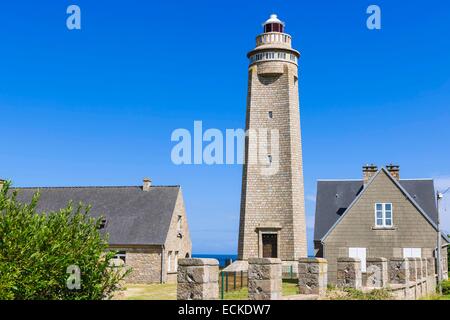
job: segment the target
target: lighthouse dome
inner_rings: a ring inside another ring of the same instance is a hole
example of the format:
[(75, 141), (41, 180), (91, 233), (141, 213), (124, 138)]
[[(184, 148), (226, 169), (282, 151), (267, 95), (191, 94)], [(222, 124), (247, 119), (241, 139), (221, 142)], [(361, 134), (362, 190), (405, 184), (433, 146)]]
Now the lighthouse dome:
[(271, 14), (269, 19), (264, 22), (263, 24), (265, 33), (270, 32), (284, 32), (284, 28), (285, 24), (280, 20), (278, 18), (276, 14)]

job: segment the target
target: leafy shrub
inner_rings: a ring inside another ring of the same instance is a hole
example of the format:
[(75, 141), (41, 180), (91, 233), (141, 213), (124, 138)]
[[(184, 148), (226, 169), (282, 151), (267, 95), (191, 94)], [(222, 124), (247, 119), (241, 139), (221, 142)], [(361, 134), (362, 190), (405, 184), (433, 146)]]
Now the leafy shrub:
[[(88, 215), (89, 207), (84, 207), (80, 204), (75, 208), (69, 203), (67, 207), (55, 212), (37, 214), (36, 209), (39, 199), (39, 193), (34, 195), (30, 204), (19, 203), (16, 199), (16, 192), (9, 191), (10, 183), (6, 183), (0, 193), (0, 299), (37, 299), (41, 300), (60, 299), (108, 299), (119, 287), (120, 282), (127, 273), (121, 268), (110, 267), (115, 253), (106, 251), (108, 247), (107, 239), (100, 234), (98, 230), (101, 220), (92, 218)], [(80, 271), (80, 289), (69, 289), (67, 284), (69, 276), (66, 269), (72, 265), (78, 266)]]
[(450, 280), (445, 280), (447, 281), (442, 281), (442, 291), (443, 295), (450, 295)]

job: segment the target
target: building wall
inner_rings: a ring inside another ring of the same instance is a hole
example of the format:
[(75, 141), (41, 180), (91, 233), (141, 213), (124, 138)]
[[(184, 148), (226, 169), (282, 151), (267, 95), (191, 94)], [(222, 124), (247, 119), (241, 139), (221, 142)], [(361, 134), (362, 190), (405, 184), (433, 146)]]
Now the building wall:
[(162, 246), (111, 246), (110, 248), (116, 251), (126, 251), (126, 258), (125, 265), (132, 268), (132, 272), (123, 280), (128, 283), (137, 283), (141, 284), (156, 283), (160, 283), (161, 281)]
[[(437, 233), (432, 226), (397, 187), (390, 179), (385, 172), (381, 171), (355, 205), (347, 212), (345, 216), (324, 241), (323, 250), (323, 255), (328, 261), (329, 283), (336, 283), (337, 257), (341, 256), (348, 257), (348, 247), (359, 247), (366, 248), (366, 257), (402, 257), (404, 248), (422, 248), (422, 257), (432, 257), (436, 242)], [(393, 229), (385, 230), (374, 230), (375, 216), (374, 207), (377, 202), (393, 203)]]
[[(250, 163), (249, 157), (258, 154), (258, 146), (249, 142), (246, 137), (246, 158), (243, 170), (241, 208), (238, 250), (239, 259), (246, 260), (251, 257), (261, 257), (260, 232), (278, 232), (278, 257), (284, 260), (296, 260), (307, 255), (302, 163), (301, 140), (299, 117), (298, 77), (296, 64), (287, 62), (272, 61), (258, 63), (249, 67), (248, 80), (247, 119), (246, 129), (278, 129), (280, 142), (279, 147), (279, 169), (277, 173), (272, 175), (263, 175), (260, 169), (269, 167), (269, 160), (264, 164)], [(268, 155), (260, 154), (260, 161), (266, 159)], [(270, 148), (270, 133), (268, 143), (270, 154), (275, 155)], [(272, 111), (273, 117), (269, 118), (269, 111)]]
[[(184, 258), (187, 256), (191, 257), (192, 253), (192, 245), (184, 202), (181, 188), (175, 205), (174, 213), (170, 225), (168, 234), (165, 245), (164, 254), (165, 258), (163, 264), (165, 278), (163, 282), (176, 282), (177, 276), (177, 270), (175, 262), (175, 253), (178, 252), (178, 259)], [(168, 270), (168, 264), (169, 252), (172, 252), (171, 270)], [(178, 230), (178, 217), (181, 216), (181, 231)], [(181, 233), (181, 238), (177, 235)]]

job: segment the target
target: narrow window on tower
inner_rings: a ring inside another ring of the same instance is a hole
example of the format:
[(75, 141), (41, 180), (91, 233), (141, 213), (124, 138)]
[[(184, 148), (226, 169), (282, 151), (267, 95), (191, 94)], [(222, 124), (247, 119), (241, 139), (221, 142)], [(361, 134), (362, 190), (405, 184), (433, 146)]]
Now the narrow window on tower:
[(274, 112), (270, 111), (268, 113), (269, 118), (272, 119), (273, 117), (273, 113)]
[(296, 76), (294, 76), (294, 85), (297, 85), (298, 79), (298, 77)]
[(272, 162), (272, 156), (270, 155), (268, 155), (268, 160), (271, 165)]

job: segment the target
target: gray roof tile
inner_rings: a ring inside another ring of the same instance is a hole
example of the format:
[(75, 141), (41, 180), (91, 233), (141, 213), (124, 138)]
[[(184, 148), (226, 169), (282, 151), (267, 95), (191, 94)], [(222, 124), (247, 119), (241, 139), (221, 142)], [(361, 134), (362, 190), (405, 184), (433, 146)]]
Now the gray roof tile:
[(93, 217), (105, 216), (107, 223), (106, 228), (102, 230), (109, 234), (109, 243), (113, 245), (164, 245), (178, 194), (180, 190), (180, 186), (152, 186), (148, 192), (143, 191), (138, 185), (128, 187), (61, 187), (29, 188), (14, 188), (18, 193), (18, 200), (22, 202), (29, 202), (36, 191), (40, 190), (40, 200), (37, 208), (38, 212), (45, 212), (56, 211), (67, 206), (70, 200), (76, 205), (80, 202), (92, 206), (90, 213)]

